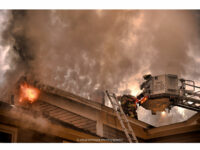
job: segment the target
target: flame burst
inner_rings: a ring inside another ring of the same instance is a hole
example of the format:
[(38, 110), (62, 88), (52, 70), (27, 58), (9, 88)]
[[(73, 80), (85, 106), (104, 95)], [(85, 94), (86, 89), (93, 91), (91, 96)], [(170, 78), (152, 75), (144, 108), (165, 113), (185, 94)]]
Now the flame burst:
[(25, 83), (21, 85), (20, 86), (20, 97), (19, 102), (27, 101), (31, 103), (32, 103), (38, 99), (40, 92), (37, 88), (31, 86), (26, 83)]

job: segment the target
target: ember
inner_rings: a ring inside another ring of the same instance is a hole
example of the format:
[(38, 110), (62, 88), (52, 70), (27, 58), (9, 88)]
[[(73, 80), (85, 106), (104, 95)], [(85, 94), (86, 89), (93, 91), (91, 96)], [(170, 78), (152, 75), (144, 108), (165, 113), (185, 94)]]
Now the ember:
[(31, 103), (32, 103), (37, 100), (38, 96), (39, 98), (40, 91), (36, 88), (27, 84), (28, 83), (23, 83), (25, 84), (20, 85), (20, 97), (19, 102), (27, 101)]

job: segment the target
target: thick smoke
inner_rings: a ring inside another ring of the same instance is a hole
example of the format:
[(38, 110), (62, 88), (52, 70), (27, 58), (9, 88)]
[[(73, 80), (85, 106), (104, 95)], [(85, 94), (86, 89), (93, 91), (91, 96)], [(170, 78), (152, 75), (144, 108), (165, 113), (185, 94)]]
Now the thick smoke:
[(10, 49), (9, 44), (6, 44), (4, 39), (3, 34), (6, 29), (8, 25), (10, 20), (8, 19), (9, 17), (9, 12), (7, 11), (1, 11), (0, 14), (0, 28), (1, 26), (0, 31), (0, 83), (3, 84), (4, 78), (3, 80), (4, 76), (4, 73), (8, 70), (10, 66), (9, 67), (9, 62), (5, 59), (8, 57), (9, 47)]
[(12, 11), (11, 21), (5, 33), (5, 39), (13, 44), (13, 53), (9, 55), (12, 61), (9, 65), (14, 67), (6, 72), (7, 84), (16, 79), (24, 72), (31, 74), (36, 79), (46, 84), (51, 85), (87, 98), (96, 91), (103, 91), (107, 89), (113, 90), (121, 94), (125, 91), (131, 90), (131, 94), (136, 94), (142, 79), (143, 74), (150, 73), (154, 75), (166, 73), (173, 73), (183, 77), (187, 76), (193, 79), (199, 79), (199, 73), (198, 68), (199, 62), (199, 47), (198, 12), (194, 11), (172, 11), (128, 10), (109, 11), (103, 10), (84, 10), (80, 11), (76, 10), (56, 11), (55, 10), (41, 11), (27, 10), (29, 11)]
[[(100, 14), (95, 11), (28, 11), (24, 13), (22, 28), (23, 31), (21, 36), (28, 42), (25, 55), (27, 55), (27, 52), (31, 52), (34, 59), (28, 62), (31, 68), (31, 70), (37, 78), (45, 83), (56, 86), (65, 90), (75, 93), (79, 93), (83, 96), (88, 97), (90, 93), (96, 90), (102, 90), (114, 88), (118, 88), (119, 84), (123, 78), (127, 78), (136, 71), (138, 71), (139, 67), (136, 59), (131, 60), (128, 54), (129, 49), (125, 49), (122, 41), (128, 33), (128, 16), (137, 16), (137, 13), (133, 12), (128, 12), (114, 11)], [(134, 53), (131, 57), (137, 57)]]
[[(1, 10), (0, 13), (0, 91), (1, 93), (0, 98), (1, 100), (5, 100), (7, 98), (8, 94), (9, 93), (12, 86), (12, 81), (9, 80), (7, 79), (15, 75), (15, 71), (16, 69), (14, 63), (14, 61), (19, 59), (17, 54), (13, 51), (14, 40), (10, 37), (8, 33), (8, 29), (11, 24), (12, 17), (12, 13), (9, 11), (5, 10)], [(7, 76), (7, 73), (8, 75), (10, 71), (11, 73), (12, 71), (11, 76)], [(15, 79), (14, 81), (16, 81)]]

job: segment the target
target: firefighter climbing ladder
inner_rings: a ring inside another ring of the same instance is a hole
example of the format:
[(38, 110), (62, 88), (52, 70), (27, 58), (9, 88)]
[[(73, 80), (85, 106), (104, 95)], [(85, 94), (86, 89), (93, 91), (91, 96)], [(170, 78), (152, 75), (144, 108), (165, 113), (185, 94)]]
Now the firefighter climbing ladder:
[[(138, 143), (138, 141), (133, 131), (132, 127), (131, 127), (129, 122), (121, 106), (119, 103), (119, 100), (118, 102), (116, 95), (114, 93), (110, 94), (107, 90), (106, 93), (106, 94), (112, 105), (117, 115), (117, 117), (125, 134), (130, 144), (131, 143)], [(131, 135), (128, 134), (131, 133)]]

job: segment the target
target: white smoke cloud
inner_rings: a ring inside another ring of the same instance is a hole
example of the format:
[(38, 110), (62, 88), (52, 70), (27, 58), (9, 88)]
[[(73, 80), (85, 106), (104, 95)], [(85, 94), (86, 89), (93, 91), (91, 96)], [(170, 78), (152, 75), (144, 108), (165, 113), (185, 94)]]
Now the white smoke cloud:
[(4, 42), (3, 34), (4, 32), (7, 28), (9, 24), (10, 20), (10, 12), (6, 10), (1, 10), (0, 13), (0, 84), (3, 84), (4, 80), (4, 75), (10, 68), (10, 62), (9, 58), (10, 60), (9, 52), (11, 49), (10, 45), (5, 43), (7, 42), (5, 40)]

